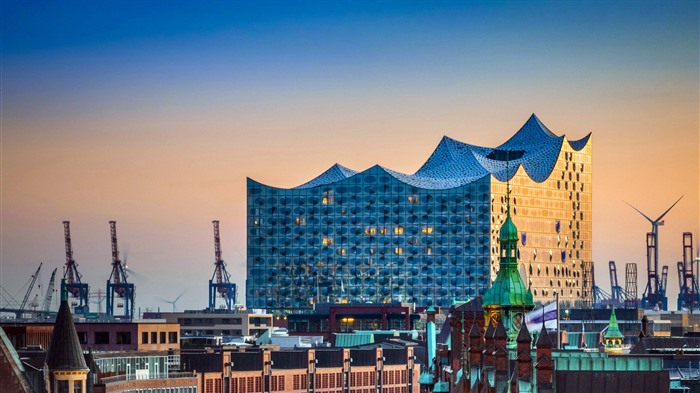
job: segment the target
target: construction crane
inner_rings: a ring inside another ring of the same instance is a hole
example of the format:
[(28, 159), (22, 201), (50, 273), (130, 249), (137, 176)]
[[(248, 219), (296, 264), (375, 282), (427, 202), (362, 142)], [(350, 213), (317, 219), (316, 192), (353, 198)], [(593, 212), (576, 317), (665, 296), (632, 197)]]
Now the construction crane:
[(78, 300), (71, 301), (73, 312), (77, 314), (87, 314), (89, 311), (89, 288), (88, 284), (81, 281), (82, 276), (77, 269), (77, 264), (74, 259), (72, 245), (70, 230), (70, 221), (63, 221), (64, 230), (66, 261), (63, 278), (66, 280), (66, 288), (71, 297)]
[(622, 287), (618, 283), (617, 274), (615, 261), (609, 261), (609, 270), (611, 286), (611, 302), (617, 307), (621, 307), (623, 304), (623, 291)]
[(700, 293), (696, 276), (695, 277), (693, 266), (693, 244), (692, 233), (688, 232), (683, 232), (683, 262), (678, 262), (679, 278), (679, 292), (677, 304), (678, 310), (686, 309), (690, 310), (697, 309), (700, 304)]
[(51, 304), (51, 302), (54, 290), (55, 282), (55, 278), (57, 270), (57, 268), (55, 268), (52, 272), (50, 280), (47, 288), (42, 311), (46, 314), (48, 314)]
[(128, 283), (126, 271), (125, 267), (119, 257), (119, 253), (116, 229), (116, 221), (109, 221), (110, 227), (112, 258), (112, 270), (109, 278), (107, 281), (106, 300), (107, 298), (107, 315), (115, 317), (115, 302), (119, 299), (123, 299), (124, 303), (116, 303), (116, 308), (123, 308), (123, 316), (133, 320), (134, 314), (134, 284)]
[(647, 283), (642, 300), (642, 308), (649, 309), (659, 308), (663, 310), (667, 310), (667, 300), (666, 296), (661, 294), (661, 286), (658, 275), (658, 227), (664, 225), (663, 217), (684, 197), (682, 196), (654, 221), (637, 208), (626, 202), (630, 206), (651, 223), (652, 227), (652, 232), (647, 233), (647, 270), (648, 276)]
[(230, 281), (230, 275), (226, 269), (226, 265), (222, 258), (219, 231), (219, 220), (213, 220), (215, 251), (215, 270), (209, 282), (209, 309), (216, 309), (216, 302), (217, 294), (223, 298), (225, 302), (225, 308), (231, 311), (236, 303), (236, 285)]

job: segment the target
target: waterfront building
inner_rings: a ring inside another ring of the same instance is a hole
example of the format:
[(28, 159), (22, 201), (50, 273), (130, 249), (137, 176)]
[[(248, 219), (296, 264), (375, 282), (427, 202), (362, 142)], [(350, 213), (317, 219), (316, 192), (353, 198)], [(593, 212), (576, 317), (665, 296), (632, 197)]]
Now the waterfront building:
[(179, 324), (181, 337), (210, 336), (259, 336), (272, 329), (273, 325), (273, 314), (262, 313), (252, 310), (245, 310), (205, 309), (203, 310), (186, 310), (182, 312), (169, 312), (143, 313), (146, 320), (151, 318), (162, 319), (168, 323)]
[(499, 231), (506, 219), (506, 181), (510, 184), (512, 222), (520, 228), (518, 242), (518, 270), (532, 291), (534, 301), (552, 301), (558, 294), (562, 302), (577, 300), (590, 294), (584, 292), (583, 265), (592, 259), (592, 143), (589, 135), (572, 142), (549, 131), (534, 114), (512, 138), (496, 148), (478, 147), (444, 136), (430, 157), (415, 174), (407, 175), (376, 165), (360, 173), (336, 164), (315, 179), (296, 187), (286, 189), (269, 186), (248, 178), (247, 191), (247, 259), (246, 302), (249, 307), (275, 309), (312, 308), (314, 302), (380, 303), (397, 301), (414, 303), (419, 306), (449, 306), (452, 296), (465, 299), (484, 294), (498, 274)]
[(418, 393), (420, 387), (417, 382), (420, 365), (416, 361), (412, 347), (384, 343), (380, 345), (368, 345), (351, 348), (322, 348), (274, 351), (257, 349), (235, 350), (224, 348), (212, 348), (205, 350), (188, 350), (182, 352), (182, 363), (185, 370), (197, 370), (199, 392), (229, 392), (233, 393), (256, 392), (287, 392), (294, 393), (323, 392), (339, 392), (358, 393), (379, 392)]

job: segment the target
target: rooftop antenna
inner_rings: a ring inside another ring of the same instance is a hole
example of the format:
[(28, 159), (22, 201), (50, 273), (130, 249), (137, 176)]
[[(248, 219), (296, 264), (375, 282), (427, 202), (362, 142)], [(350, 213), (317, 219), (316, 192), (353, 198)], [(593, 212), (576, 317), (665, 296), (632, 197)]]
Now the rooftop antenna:
[(647, 234), (647, 262), (648, 280), (642, 300), (642, 307), (648, 309), (652, 309), (660, 305), (664, 311), (667, 307), (667, 302), (664, 295), (661, 292), (662, 289), (658, 274), (658, 227), (664, 225), (663, 217), (684, 197), (682, 195), (678, 200), (673, 203), (668, 209), (655, 220), (650, 218), (641, 211), (632, 205), (626, 202), (625, 203), (634, 209), (652, 224), (652, 231)]

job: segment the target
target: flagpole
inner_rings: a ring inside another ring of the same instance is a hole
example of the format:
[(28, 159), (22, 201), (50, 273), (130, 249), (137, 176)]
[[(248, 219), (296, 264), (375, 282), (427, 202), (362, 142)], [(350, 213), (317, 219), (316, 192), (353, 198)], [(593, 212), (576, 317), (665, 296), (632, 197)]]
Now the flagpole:
[(560, 320), (559, 299), (559, 293), (557, 292), (556, 296), (557, 316), (557, 332), (558, 338), (557, 343), (558, 341), (558, 349), (561, 350), (561, 343), (562, 335), (560, 329)]

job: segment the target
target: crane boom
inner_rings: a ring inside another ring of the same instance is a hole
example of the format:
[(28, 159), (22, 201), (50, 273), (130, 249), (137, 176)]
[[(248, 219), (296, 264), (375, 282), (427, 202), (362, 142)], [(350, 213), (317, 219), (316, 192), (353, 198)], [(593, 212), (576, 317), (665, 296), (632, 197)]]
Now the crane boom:
[(662, 273), (660, 287), (660, 294), (665, 297), (666, 293), (668, 277), (668, 266), (664, 265), (663, 267), (662, 265)]
[(35, 284), (43, 263), (40, 263), (40, 264), (34, 275), (32, 276), (30, 284), (21, 304), (20, 305), (19, 310), (24, 310), (25, 307)]
[(55, 283), (55, 278), (57, 270), (57, 268), (55, 268), (52, 273), (51, 276), (47, 289), (44, 301), (43, 310), (46, 314), (48, 312), (50, 307), (54, 289)]

